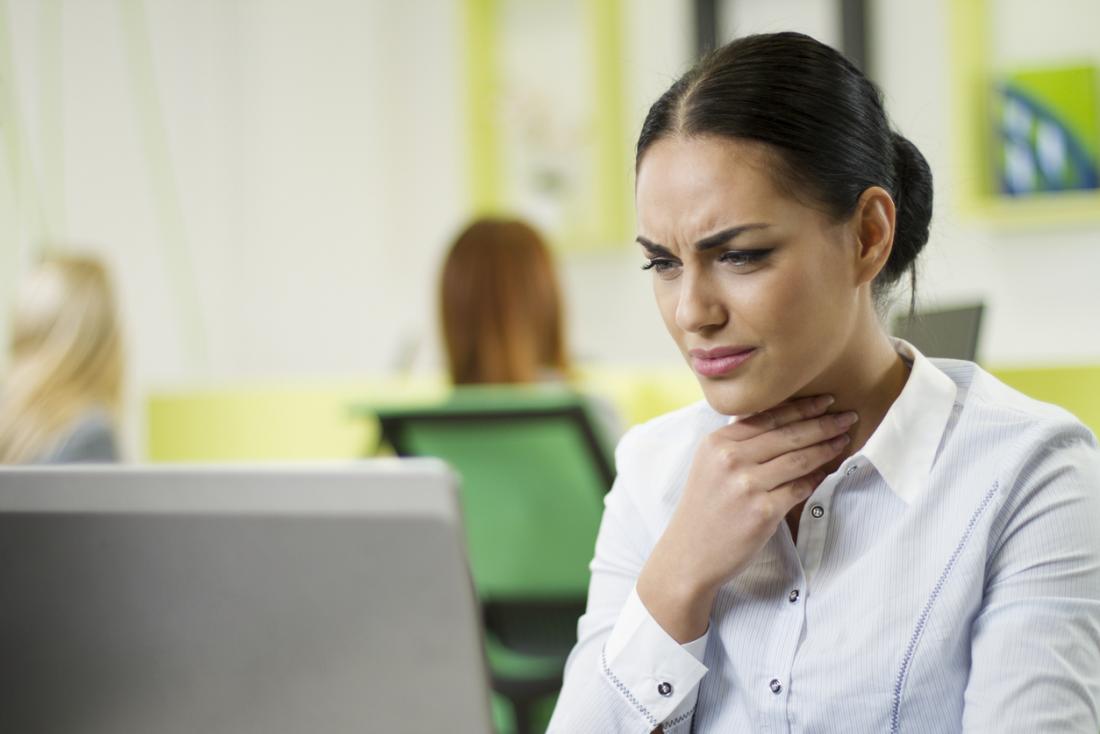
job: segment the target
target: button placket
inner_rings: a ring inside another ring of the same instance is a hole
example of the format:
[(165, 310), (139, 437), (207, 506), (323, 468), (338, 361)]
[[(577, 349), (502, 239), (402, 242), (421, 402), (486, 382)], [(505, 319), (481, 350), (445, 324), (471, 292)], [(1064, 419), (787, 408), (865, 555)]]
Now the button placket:
[(837, 485), (835, 481), (820, 487), (803, 511), (803, 518), (800, 524), (798, 541), (799, 553), (803, 568), (804, 582), (809, 583), (821, 564), (825, 536), (828, 530), (829, 520), (828, 510)]
[(771, 639), (769, 649), (773, 651), (768, 657), (767, 667), (762, 668), (755, 684), (760, 697), (762, 723), (762, 728), (771, 727), (788, 718), (789, 694), (786, 686), (791, 677), (806, 621), (806, 610), (805, 605), (807, 580), (798, 549), (793, 547), (793, 554), (786, 553), (782, 563), (785, 588), (777, 589), (774, 603), (785, 606), (768, 633)]

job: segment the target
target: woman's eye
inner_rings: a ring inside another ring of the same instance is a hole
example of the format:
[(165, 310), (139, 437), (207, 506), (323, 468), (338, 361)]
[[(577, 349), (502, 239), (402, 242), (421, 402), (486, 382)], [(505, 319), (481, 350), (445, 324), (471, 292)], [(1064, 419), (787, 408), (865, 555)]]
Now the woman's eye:
[(673, 260), (661, 258), (654, 258), (649, 260), (646, 264), (642, 266), (642, 270), (653, 270), (658, 273), (666, 273), (676, 266)]
[(744, 267), (759, 263), (765, 259), (773, 250), (768, 249), (762, 249), (758, 250), (728, 251), (722, 254), (720, 258), (722, 262), (730, 264), (736, 267)]

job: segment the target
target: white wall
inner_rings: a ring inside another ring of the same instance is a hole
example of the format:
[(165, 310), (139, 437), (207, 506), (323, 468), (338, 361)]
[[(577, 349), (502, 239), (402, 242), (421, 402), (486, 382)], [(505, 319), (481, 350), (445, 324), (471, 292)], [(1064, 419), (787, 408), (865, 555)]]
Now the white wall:
[[(923, 304), (984, 299), (988, 305), (980, 353), (992, 364), (1096, 363), (1100, 356), (1100, 216), (1093, 223), (1017, 230), (993, 229), (989, 223), (964, 219), (957, 208), (956, 187), (961, 174), (955, 156), (949, 95), (952, 75), (946, 35), (946, 2), (911, 3), (900, 0), (880, 0), (874, 5), (874, 69), (886, 95), (887, 108), (897, 126), (921, 149), (929, 161), (935, 177), (936, 191), (932, 237), (922, 265), (919, 293)], [(993, 45), (1011, 44), (1015, 64), (1038, 59), (1081, 58), (1082, 50), (1091, 49), (1091, 60), (1100, 65), (1100, 49), (1095, 40), (1095, 29), (1100, 27), (1100, 4), (1086, 0), (1048, 0), (1044, 3), (998, 0), (1002, 13)], [(1045, 42), (1046, 57), (1039, 56), (1035, 46)], [(1002, 51), (996, 61), (1007, 62)]]
[[(434, 288), (439, 256), (467, 211), (460, 4), (455, 0), (309, 0), (0, 0), (0, 28), (11, 35), (10, 48), (0, 46), (1, 102), (12, 93), (16, 116), (0, 122), (0, 296), (8, 302), (12, 285), (44, 237), (76, 242), (101, 252), (115, 267), (129, 326), (134, 394), (158, 384), (357, 374), (391, 369), (411, 341), (421, 342), (418, 370), (435, 366)], [(990, 305), (983, 352), (988, 363), (1097, 361), (1100, 355), (1095, 319), (1100, 313), (1100, 225), (1000, 234), (958, 217), (952, 191), (954, 174), (944, 2), (874, 2), (874, 66), (896, 124), (928, 155), (937, 179), (936, 219), (920, 290), (924, 304), (984, 297)], [(562, 262), (574, 350), (584, 360), (669, 364), (679, 359), (660, 325), (638, 254), (628, 242), (613, 250), (571, 255)], [(691, 56), (690, 3), (683, 0), (627, 1), (628, 108), (633, 136), (650, 102), (687, 67)], [(820, 0), (738, 0), (731, 25), (740, 33), (792, 27), (830, 38), (838, 32)], [(1067, 28), (1100, 28), (1100, 9), (1086, 0), (1054, 0), (1094, 17), (1061, 21)]]

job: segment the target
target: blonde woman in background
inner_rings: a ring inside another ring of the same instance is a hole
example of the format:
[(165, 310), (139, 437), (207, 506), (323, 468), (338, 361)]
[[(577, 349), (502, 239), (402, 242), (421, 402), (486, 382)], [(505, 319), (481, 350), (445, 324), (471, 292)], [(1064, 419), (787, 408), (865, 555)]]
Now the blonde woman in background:
[(123, 361), (120, 330), (112, 290), (105, 268), (96, 260), (88, 257), (56, 256), (46, 258), (19, 290), (13, 315), (10, 366), (0, 388), (0, 463), (42, 463), (109, 462), (118, 460), (115, 436), (115, 424), (120, 401)]

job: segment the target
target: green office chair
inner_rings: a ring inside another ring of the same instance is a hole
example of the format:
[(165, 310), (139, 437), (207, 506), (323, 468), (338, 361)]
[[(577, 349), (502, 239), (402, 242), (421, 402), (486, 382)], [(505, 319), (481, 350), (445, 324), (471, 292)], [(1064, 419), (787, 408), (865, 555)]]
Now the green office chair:
[(602, 512), (602, 501), (614, 478), (610, 447), (591, 416), (587, 402), (574, 392), (561, 388), (463, 387), (442, 404), (366, 409), (379, 418), (382, 438), (401, 456), (432, 456), (444, 459), (461, 475), (461, 497), (473, 576), (483, 607), (487, 653), (495, 690), (512, 701), (518, 734), (531, 732), (534, 704), (560, 689), (564, 661), (575, 640), (577, 619), (584, 610), (589, 574), (588, 569)]

